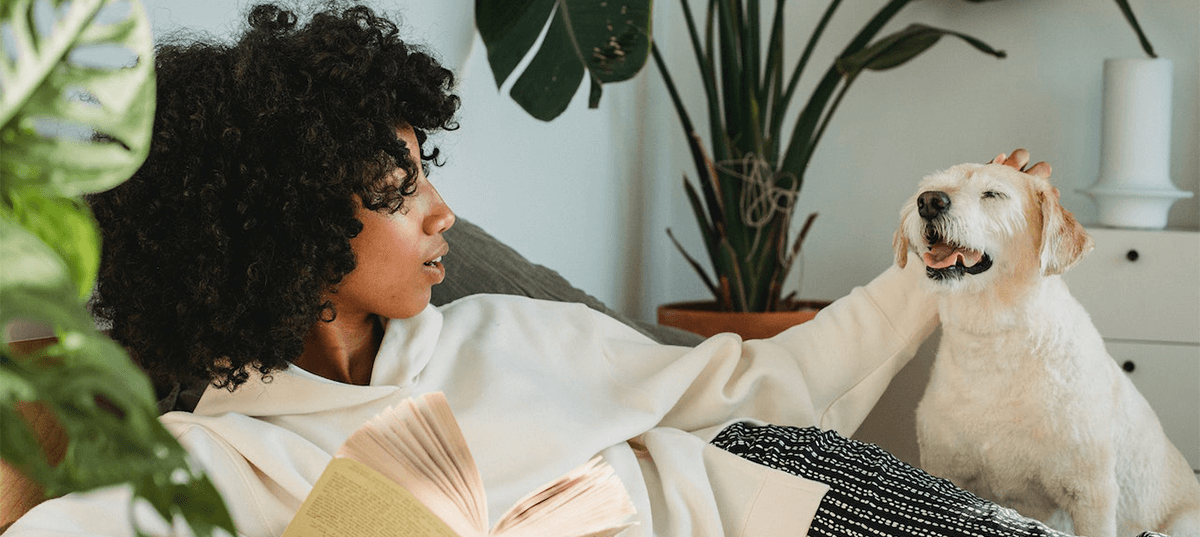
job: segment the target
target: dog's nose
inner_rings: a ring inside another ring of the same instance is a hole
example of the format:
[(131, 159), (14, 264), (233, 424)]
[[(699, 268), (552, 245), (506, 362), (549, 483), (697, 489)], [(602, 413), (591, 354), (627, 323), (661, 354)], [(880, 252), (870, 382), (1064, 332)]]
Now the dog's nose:
[(919, 215), (924, 219), (929, 220), (936, 217), (948, 209), (951, 203), (950, 197), (944, 192), (940, 191), (927, 191), (920, 194), (917, 200), (917, 204)]

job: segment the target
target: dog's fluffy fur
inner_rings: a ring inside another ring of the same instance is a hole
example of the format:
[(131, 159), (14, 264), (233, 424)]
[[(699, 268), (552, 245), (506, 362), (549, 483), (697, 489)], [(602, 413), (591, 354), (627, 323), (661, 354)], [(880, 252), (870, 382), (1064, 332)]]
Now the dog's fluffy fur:
[[(1029, 156), (1021, 150), (1008, 160), (1002, 155), (989, 164), (963, 164), (925, 178), (903, 209), (895, 240), (896, 262), (904, 267), (910, 250), (926, 260), (929, 285), (937, 291), (943, 332), (927, 390), (916, 411), (922, 468), (978, 494), (1059, 529), (1093, 537), (1111, 537), (1151, 530), (1178, 536), (1200, 536), (1200, 485), (1181, 453), (1170, 443), (1150, 406), (1107, 353), (1099, 333), (1059, 276), (1091, 249), (1091, 238), (1058, 201), (1058, 191), (1048, 183), (1049, 167), (1041, 163), (1022, 173)], [(925, 192), (945, 194), (940, 205)]]

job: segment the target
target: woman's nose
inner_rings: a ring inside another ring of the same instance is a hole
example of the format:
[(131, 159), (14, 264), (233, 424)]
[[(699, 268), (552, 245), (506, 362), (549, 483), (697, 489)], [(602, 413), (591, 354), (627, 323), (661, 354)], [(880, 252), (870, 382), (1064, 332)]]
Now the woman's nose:
[(431, 199), (431, 206), (424, 222), (425, 232), (430, 235), (442, 233), (452, 227), (456, 219), (453, 212), (436, 190), (431, 185), (430, 189)]

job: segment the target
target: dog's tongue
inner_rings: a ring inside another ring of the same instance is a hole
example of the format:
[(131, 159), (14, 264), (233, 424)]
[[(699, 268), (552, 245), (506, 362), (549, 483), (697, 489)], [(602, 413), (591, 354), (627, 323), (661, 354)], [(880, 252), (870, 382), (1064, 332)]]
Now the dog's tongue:
[(975, 250), (953, 246), (949, 244), (942, 242), (931, 247), (929, 252), (923, 254), (924, 261), (927, 266), (934, 269), (941, 269), (956, 265), (961, 260), (964, 266), (969, 267), (973, 266), (981, 260), (983, 253)]

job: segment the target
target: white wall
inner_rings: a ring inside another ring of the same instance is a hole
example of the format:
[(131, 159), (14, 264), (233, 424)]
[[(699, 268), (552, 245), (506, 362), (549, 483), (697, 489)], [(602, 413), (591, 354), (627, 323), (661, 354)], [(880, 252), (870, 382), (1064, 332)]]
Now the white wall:
[[(1054, 165), (1053, 181), (1062, 189), (1064, 204), (1086, 222), (1095, 217), (1091, 200), (1077, 191), (1094, 183), (1098, 165), (1102, 66), (1104, 58), (1142, 55), (1135, 38), (1112, 0), (1000, 0), (979, 4), (957, 0), (928, 0), (911, 4), (888, 29), (894, 30), (916, 21), (973, 34), (1010, 54), (1004, 61), (986, 57), (960, 41), (946, 39), (917, 60), (895, 70), (863, 75), (844, 101), (810, 167), (801, 199), (801, 214), (816, 210), (822, 213), (805, 249), (803, 295), (834, 299), (883, 270), (891, 261), (890, 243), (899, 208), (922, 175), (964, 161), (979, 161), (1020, 146)], [(481, 225), (534, 261), (555, 268), (575, 284), (622, 311), (650, 319), (657, 303), (706, 297), (704, 289), (668, 241), (663, 229), (671, 226), (696, 256), (704, 255), (679, 183), (683, 173), (692, 174), (677, 122), (653, 65), (633, 81), (607, 86), (600, 110), (588, 110), (582, 92), (564, 115), (549, 124), (531, 119), (495, 87), (480, 41), (471, 49), (442, 41), (452, 65), (463, 55), (461, 130), (436, 138), (448, 160), (431, 178), (460, 216)], [(1198, 111), (1200, 2), (1193, 0), (1134, 0), (1134, 7), (1160, 56), (1175, 60), (1172, 174), (1177, 187), (1200, 191), (1200, 115)], [(179, 25), (203, 27), (222, 35), (238, 25), (245, 1), (146, 0), (157, 32)], [(657, 0), (654, 27), (682, 88), (697, 105), (700, 89), (695, 83), (677, 1)], [(845, 2), (820, 49), (808, 81), (818, 78), (834, 54), (883, 2)], [(418, 34), (437, 21), (466, 20), (472, 0), (429, 2), (388, 0), (375, 5), (408, 13), (409, 29)], [(795, 58), (825, 1), (795, 0), (789, 9), (790, 62)], [(1197, 197), (1176, 203), (1170, 215), (1170, 227), (1200, 228)], [(441, 27), (423, 39), (436, 41), (447, 34)]]

